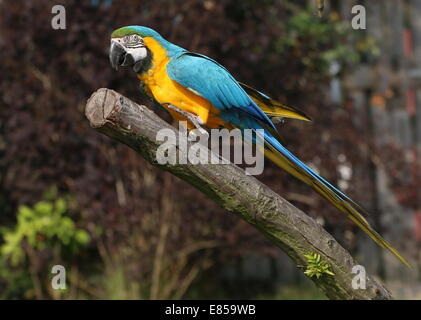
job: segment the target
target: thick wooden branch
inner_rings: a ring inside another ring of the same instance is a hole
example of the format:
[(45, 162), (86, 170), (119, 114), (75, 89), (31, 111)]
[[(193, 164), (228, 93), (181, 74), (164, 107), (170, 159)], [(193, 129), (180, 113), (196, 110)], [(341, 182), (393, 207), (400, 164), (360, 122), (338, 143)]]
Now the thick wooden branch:
[(203, 164), (195, 165), (189, 164), (161, 165), (156, 162), (156, 151), (160, 144), (156, 139), (157, 134), (160, 129), (166, 128), (177, 131), (146, 107), (136, 104), (113, 90), (103, 88), (95, 92), (88, 101), (86, 107), (86, 115), (92, 127), (104, 134), (129, 146), (151, 163), (177, 176), (195, 187), (210, 197), (224, 208), (240, 217), (255, 227), (270, 239), (274, 244), (287, 253), (301, 271), (306, 271), (308, 260), (305, 255), (316, 253), (328, 264), (334, 275), (323, 274), (318, 280), (315, 276), (311, 278), (320, 289), (331, 299), (391, 299), (391, 295), (386, 289), (367, 274), (366, 283), (366, 289), (353, 289), (352, 281), (355, 276), (352, 272), (352, 268), (357, 264), (348, 252), (328, 233), (313, 219), (295, 207), (252, 176), (245, 175), (244, 170), (232, 164), (223, 165)]

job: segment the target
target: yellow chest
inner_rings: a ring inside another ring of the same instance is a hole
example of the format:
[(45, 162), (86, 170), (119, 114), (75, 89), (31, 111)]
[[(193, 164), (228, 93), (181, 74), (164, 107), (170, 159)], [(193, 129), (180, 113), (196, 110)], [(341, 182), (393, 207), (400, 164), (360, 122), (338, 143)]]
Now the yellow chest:
[(166, 68), (169, 61), (163, 61), (163, 62), (157, 66), (150, 69), (145, 73), (139, 76), (139, 78), (147, 89), (158, 103), (163, 104), (169, 103), (174, 105), (181, 109), (194, 114), (200, 113), (200, 109), (210, 110), (212, 106), (207, 100), (193, 93), (174, 81), (167, 75)]

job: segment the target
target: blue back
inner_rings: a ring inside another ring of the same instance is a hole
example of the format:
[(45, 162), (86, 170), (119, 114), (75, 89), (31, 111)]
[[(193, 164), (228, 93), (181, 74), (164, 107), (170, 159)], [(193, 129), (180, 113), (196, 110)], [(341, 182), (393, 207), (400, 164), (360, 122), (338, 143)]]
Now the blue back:
[(234, 122), (238, 117), (238, 113), (243, 113), (255, 120), (275, 129), (274, 124), (266, 115), (252, 100), (228, 71), (214, 60), (202, 55), (184, 51), (173, 58), (167, 66), (167, 73), (171, 79), (177, 82), (186, 88), (200, 94), (204, 98), (211, 102), (213, 106), (222, 112), (223, 120), (235, 124)]

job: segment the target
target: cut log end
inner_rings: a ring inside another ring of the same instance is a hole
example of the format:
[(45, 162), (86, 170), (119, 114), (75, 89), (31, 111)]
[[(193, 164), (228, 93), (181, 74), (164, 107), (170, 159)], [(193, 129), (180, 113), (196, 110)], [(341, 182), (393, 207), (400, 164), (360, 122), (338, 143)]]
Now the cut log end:
[(104, 126), (107, 121), (117, 106), (115, 102), (116, 102), (116, 93), (112, 90), (105, 88), (101, 88), (92, 94), (87, 103), (85, 111), (85, 114), (88, 119), (92, 128), (98, 128)]

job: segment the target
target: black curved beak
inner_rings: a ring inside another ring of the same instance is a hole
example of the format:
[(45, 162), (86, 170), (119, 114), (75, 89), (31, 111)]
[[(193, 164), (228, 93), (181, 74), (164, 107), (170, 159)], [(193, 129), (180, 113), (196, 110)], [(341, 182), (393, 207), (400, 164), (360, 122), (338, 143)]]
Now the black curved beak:
[(119, 66), (121, 66), (125, 58), (126, 52), (125, 48), (117, 42), (112, 40), (111, 39), (111, 44), (109, 53), (109, 57), (112, 68), (116, 69), (117, 70)]
[(111, 40), (111, 43), (109, 55), (110, 62), (112, 67), (117, 70), (119, 66), (129, 66), (134, 64), (135, 62), (133, 56), (127, 52), (123, 45), (122, 45), (116, 41)]

